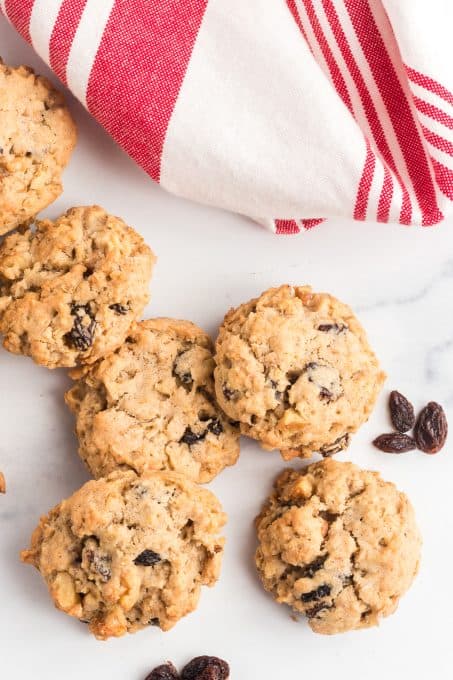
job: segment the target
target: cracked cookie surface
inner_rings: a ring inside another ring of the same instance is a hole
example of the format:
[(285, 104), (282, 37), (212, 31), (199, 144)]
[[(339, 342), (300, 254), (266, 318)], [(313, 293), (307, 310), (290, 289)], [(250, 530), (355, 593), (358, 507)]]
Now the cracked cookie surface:
[(415, 520), (413, 509), (406, 495), (398, 491), (394, 485), (383, 480), (378, 473), (363, 470), (353, 464), (327, 459), (309, 466), (303, 471), (285, 470), (276, 480), (274, 491), (264, 506), (256, 522), (259, 544), (256, 554), (256, 564), (263, 584), (277, 602), (289, 605), (296, 612), (305, 614), (313, 631), (324, 634), (333, 634), (376, 625), (380, 619), (394, 612), (402, 595), (408, 590), (418, 570), (421, 546), (421, 539)]
[(129, 471), (112, 473), (109, 477), (87, 483), (43, 517), (32, 536), (30, 548), (22, 552), (22, 559), (39, 570), (46, 583), (56, 607), (88, 624), (91, 631), (99, 640), (134, 632), (148, 626), (158, 626), (167, 631), (182, 617), (196, 608), (202, 585), (212, 586), (219, 576), (224, 540), (219, 534), (226, 519), (219, 502), (211, 492), (174, 473), (149, 472), (140, 477)]
[(36, 222), (36, 230), (30, 229), (7, 236), (0, 247), (0, 331), (4, 336), (4, 347), (13, 353), (31, 356), (36, 362), (49, 368), (74, 366), (93, 362), (120, 346), (126, 338), (130, 324), (140, 316), (149, 299), (148, 286), (155, 257), (140, 235), (118, 218), (108, 214), (98, 206), (71, 208), (56, 221), (45, 220)]
[(58, 197), (62, 191), (61, 176), (76, 143), (76, 129), (75, 124), (67, 108), (62, 94), (54, 89), (48, 79), (35, 75), (31, 68), (23, 66), (11, 68), (0, 61), (0, 235), (26, 222)]
[(280, 449), (284, 459), (310, 457), (315, 451), (329, 456), (347, 447), (350, 436), (368, 418), (385, 378), (369, 345), (364, 331), (349, 307), (326, 293), (314, 294), (309, 286), (293, 287), (287, 285), (265, 291), (260, 297), (231, 310), (225, 317), (216, 342), (215, 384), (218, 403), (231, 419), (239, 421), (242, 433), (257, 439), (265, 449)]
[(214, 393), (212, 343), (208, 335), (191, 322), (162, 318), (145, 320), (134, 324), (129, 331), (126, 342), (115, 352), (92, 366), (74, 370), (71, 375), (77, 380), (64, 398), (76, 417), (76, 431), (79, 441), (79, 452), (94, 477), (102, 476), (117, 468), (131, 468), (139, 473), (148, 468), (175, 470), (200, 483), (208, 482), (227, 466), (235, 464), (239, 454), (239, 431), (220, 410), (216, 403)]

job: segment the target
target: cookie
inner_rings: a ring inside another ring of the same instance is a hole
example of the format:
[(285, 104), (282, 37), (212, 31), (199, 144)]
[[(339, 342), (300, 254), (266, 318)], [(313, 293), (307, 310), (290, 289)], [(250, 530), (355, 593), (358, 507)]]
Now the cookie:
[(202, 585), (212, 586), (219, 576), (224, 540), (219, 534), (226, 519), (219, 502), (211, 492), (174, 473), (149, 472), (141, 477), (130, 471), (112, 473), (109, 477), (87, 483), (42, 518), (32, 537), (30, 549), (22, 552), (22, 560), (36, 567), (45, 581), (56, 607), (88, 624), (90, 631), (99, 639), (118, 636), (150, 626), (157, 626), (166, 631), (197, 606)]
[(225, 318), (216, 343), (215, 385), (218, 403), (231, 419), (239, 421), (242, 433), (257, 439), (266, 450), (280, 449), (284, 459), (311, 457), (314, 451), (329, 456), (347, 447), (350, 436), (368, 418), (385, 378), (369, 345), (364, 331), (349, 307), (326, 293), (314, 294), (309, 286), (293, 287), (285, 285), (265, 292), (258, 298), (230, 311)]
[(66, 396), (66, 402), (76, 416), (76, 430), (79, 440), (81, 456), (94, 476), (100, 477), (118, 468), (131, 468), (139, 473), (149, 468), (177, 471), (198, 482), (208, 482), (225, 467), (235, 463), (239, 454), (239, 429), (229, 421), (216, 404), (214, 392), (212, 342), (205, 332), (190, 322), (161, 318), (135, 323), (129, 331), (126, 342), (115, 352), (92, 366), (75, 370), (71, 375), (77, 380)]
[(4, 336), (4, 347), (13, 353), (29, 355), (39, 364), (52, 368), (89, 364), (114, 350), (124, 342), (132, 322), (140, 316), (149, 299), (148, 287), (155, 256), (138, 234), (120, 219), (110, 215), (98, 206), (72, 208), (54, 222), (47, 220), (36, 222), (36, 230), (28, 229), (22, 233), (16, 232), (6, 237), (0, 248), (0, 331)]
[(26, 222), (56, 199), (62, 191), (61, 174), (69, 160), (76, 143), (76, 127), (60, 92), (56, 91), (48, 80), (34, 74), (33, 70), (24, 66), (12, 68), (0, 61), (0, 235)]
[(394, 612), (402, 595), (408, 590), (417, 572), (420, 558), (421, 540), (411, 504), (405, 494), (398, 491), (394, 485), (383, 480), (378, 473), (363, 470), (352, 464), (325, 459), (301, 471), (286, 470), (277, 479), (274, 490), (256, 521), (259, 545), (256, 555), (256, 565), (265, 589), (271, 592), (277, 602), (289, 605), (295, 612), (305, 614), (314, 633), (333, 634), (376, 625), (380, 619)]
[(4, 475), (1, 471), (0, 473), (0, 493), (6, 494), (6, 483)]

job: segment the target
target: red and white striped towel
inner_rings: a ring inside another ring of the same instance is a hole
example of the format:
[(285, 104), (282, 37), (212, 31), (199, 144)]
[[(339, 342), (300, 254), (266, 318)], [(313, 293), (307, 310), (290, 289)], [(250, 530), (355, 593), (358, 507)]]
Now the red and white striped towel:
[(453, 212), (453, 0), (179, 0), (0, 0), (0, 9), (119, 144), (162, 186), (176, 194), (245, 214), (281, 233), (295, 233), (333, 215), (406, 224), (434, 225)]

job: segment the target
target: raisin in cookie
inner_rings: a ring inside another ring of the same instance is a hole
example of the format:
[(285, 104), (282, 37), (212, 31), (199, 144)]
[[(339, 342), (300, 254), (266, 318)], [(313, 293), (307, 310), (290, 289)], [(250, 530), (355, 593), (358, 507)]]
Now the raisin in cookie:
[(282, 286), (265, 292), (260, 297), (230, 311), (225, 318), (216, 343), (215, 387), (219, 404), (231, 418), (240, 422), (241, 432), (258, 440), (266, 450), (280, 448), (283, 458), (310, 457), (314, 451), (328, 456), (347, 447), (350, 435), (368, 418), (385, 377), (367, 341), (365, 333), (349, 307), (327, 294), (314, 294), (310, 287)]
[(175, 470), (196, 481), (203, 483), (209, 481), (225, 467), (235, 463), (239, 454), (239, 429), (230, 423), (216, 404), (214, 394), (212, 344), (206, 333), (190, 322), (161, 318), (143, 321), (133, 325), (123, 346), (91, 367), (78, 368), (70, 374), (78, 380), (66, 396), (67, 403), (76, 416), (76, 430), (80, 445), (80, 454), (95, 477), (102, 476), (117, 468), (131, 468), (140, 473), (147, 468)]
[(58, 197), (62, 190), (61, 174), (69, 159), (76, 142), (76, 127), (61, 94), (55, 90), (47, 79), (38, 76), (28, 67), (11, 68), (0, 61), (0, 235), (26, 222)]
[(136, 631), (149, 625), (168, 630), (182, 617), (196, 608), (202, 585), (213, 586), (219, 575), (224, 539), (218, 535), (227, 519), (213, 493), (174, 473), (149, 472), (141, 477), (129, 471), (112, 473), (109, 477), (87, 483), (43, 518), (32, 536), (30, 549), (22, 552), (22, 560), (36, 567), (46, 582), (51, 596), (58, 608), (88, 624), (91, 631), (99, 640)]
[(421, 540), (411, 504), (405, 494), (398, 491), (394, 485), (383, 480), (378, 473), (363, 470), (352, 464), (326, 459), (310, 466), (302, 471), (286, 470), (277, 479), (274, 490), (256, 521), (259, 543), (256, 555), (256, 565), (265, 589), (271, 592), (277, 602), (288, 604), (297, 612), (306, 614), (313, 632), (331, 634), (376, 625), (381, 618), (395, 612), (400, 597), (408, 590), (417, 572), (420, 558)]
[(55, 222), (45, 220), (36, 222), (36, 230), (28, 229), (23, 233), (16, 232), (6, 237), (0, 248), (0, 331), (4, 336), (4, 347), (13, 353), (31, 356), (36, 362), (49, 368), (74, 366), (81, 363), (91, 363), (115, 349), (124, 342), (130, 325), (142, 312), (149, 299), (148, 288), (154, 257), (152, 252), (137, 233), (120, 219), (108, 214), (99, 206), (72, 208)]

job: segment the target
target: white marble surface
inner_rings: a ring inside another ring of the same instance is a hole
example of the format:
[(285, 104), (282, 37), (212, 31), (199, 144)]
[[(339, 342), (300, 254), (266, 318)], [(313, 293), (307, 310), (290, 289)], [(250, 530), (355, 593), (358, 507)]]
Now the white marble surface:
[[(453, 552), (453, 514), (451, 508), (453, 457), (450, 444), (437, 457), (414, 453), (396, 457), (379, 453), (370, 446), (371, 439), (388, 427), (385, 407), (388, 390), (396, 387), (407, 393), (419, 407), (432, 398), (445, 404), (453, 424), (453, 223), (426, 229), (338, 222), (322, 226), (303, 236), (277, 237), (242, 218), (179, 200), (161, 191), (108, 138), (75, 101), (70, 101), (81, 132), (77, 150), (65, 177), (65, 194), (45, 212), (51, 217), (74, 205), (98, 202), (142, 232), (159, 257), (152, 285), (153, 298), (147, 313), (191, 319), (214, 333), (226, 309), (280, 282), (310, 283), (317, 289), (327, 289), (351, 304), (361, 317), (389, 378), (374, 415), (355, 437), (344, 458), (378, 470), (410, 494), (424, 535), (423, 563), (419, 577), (394, 616), (383, 622), (380, 628), (330, 638), (314, 635), (305, 623), (293, 623), (286, 609), (275, 604), (259, 587), (253, 566), (254, 537), (251, 523), (276, 473), (284, 466), (278, 455), (263, 452), (252, 442), (243, 440), (241, 461), (211, 484), (230, 516), (227, 532), (228, 542), (221, 580), (215, 589), (204, 591), (198, 610), (165, 634), (155, 629), (103, 643), (90, 638), (84, 626), (53, 609), (38, 573), (18, 561), (19, 550), (26, 546), (40, 515), (87, 480), (87, 474), (78, 458), (72, 420), (62, 401), (68, 380), (63, 371), (50, 372), (27, 359), (0, 352), (0, 467), (6, 475), (8, 490), (0, 499), (0, 677), (10, 679), (63, 680), (141, 680), (154, 665), (170, 657), (179, 665), (195, 654), (212, 653), (230, 660), (233, 680), (272, 680), (289, 677), (390, 679), (451, 678), (453, 614), (450, 581)], [(0, 20), (0, 53), (7, 62), (27, 62), (46, 71), (28, 47)]]

